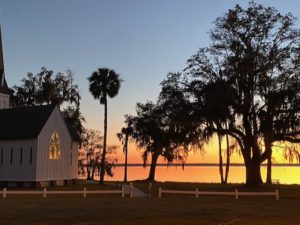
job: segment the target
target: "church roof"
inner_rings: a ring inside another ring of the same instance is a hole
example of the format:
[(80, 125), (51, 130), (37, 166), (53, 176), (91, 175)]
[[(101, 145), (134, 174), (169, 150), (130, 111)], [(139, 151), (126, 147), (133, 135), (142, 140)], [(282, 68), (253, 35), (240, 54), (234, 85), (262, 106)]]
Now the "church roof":
[(0, 110), (0, 140), (24, 139), (32, 139), (37, 137), (54, 109), (55, 105), (49, 105), (45, 106), (36, 106), (30, 107), (14, 108), (4, 109)]
[[(37, 106), (16, 108), (0, 109), (0, 140), (7, 140), (28, 139), (33, 139), (37, 137), (46, 123), (51, 114), (56, 106), (54, 105), (45, 105), (41, 106)], [(67, 126), (71, 136), (74, 141), (78, 141), (78, 135), (68, 126)]]

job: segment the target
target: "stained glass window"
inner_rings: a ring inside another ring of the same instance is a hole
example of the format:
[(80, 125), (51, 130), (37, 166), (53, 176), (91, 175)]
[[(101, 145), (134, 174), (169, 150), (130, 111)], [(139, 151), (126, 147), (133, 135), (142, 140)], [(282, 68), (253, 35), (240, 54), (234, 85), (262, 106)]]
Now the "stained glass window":
[(60, 142), (60, 138), (58, 132), (53, 132), (53, 134), (52, 134), (50, 139), (49, 154), (49, 159), (54, 160), (56, 160), (61, 159), (61, 155)]

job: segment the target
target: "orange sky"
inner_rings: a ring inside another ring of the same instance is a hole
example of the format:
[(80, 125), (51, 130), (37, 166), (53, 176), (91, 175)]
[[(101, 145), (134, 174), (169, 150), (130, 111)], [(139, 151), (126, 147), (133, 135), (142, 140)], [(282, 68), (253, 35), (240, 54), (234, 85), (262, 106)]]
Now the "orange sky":
[[(187, 163), (218, 163), (219, 158), (218, 153), (218, 149), (217, 142), (215, 141), (211, 141), (210, 143), (205, 146), (205, 153), (201, 153), (200, 151), (191, 151), (188, 156)], [(128, 158), (129, 163), (142, 163), (142, 159), (141, 156), (142, 150), (137, 149), (134, 143), (130, 143), (129, 148), (129, 156), (128, 154), (129, 160)], [(282, 150), (274, 148), (273, 153), (273, 158), (274, 158), (273, 162), (276, 163), (289, 163), (288, 161), (284, 159)], [(231, 158), (231, 162), (234, 163), (243, 163), (243, 161), (242, 156), (235, 152), (235, 153), (232, 154)], [(123, 154), (120, 142), (117, 141), (116, 144), (120, 146), (120, 149), (117, 151), (118, 163), (124, 163), (124, 154)], [(164, 159), (160, 156), (159, 162), (164, 163)], [(151, 162), (151, 158), (149, 155), (148, 161), (149, 163)], [(223, 156), (223, 160), (225, 163), (225, 156)]]
[[(188, 155), (187, 163), (218, 163), (218, 149), (217, 142), (213, 140), (209, 144), (205, 146), (205, 154), (202, 154), (198, 151), (194, 152), (190, 152), (189, 157)], [(112, 112), (112, 115), (109, 115), (108, 120), (108, 142), (107, 140), (108, 145), (116, 145), (120, 146), (117, 152), (118, 163), (124, 163), (124, 156), (121, 144), (116, 135), (120, 130), (120, 128), (124, 126), (123, 122), (121, 123), (113, 118), (116, 118), (115, 112)], [(94, 113), (98, 115), (97, 119), (86, 123), (86, 127), (99, 130), (103, 133), (103, 106), (96, 103)], [(129, 156), (128, 163), (143, 163), (141, 156), (142, 150), (137, 149), (133, 143), (129, 143)], [(273, 152), (274, 163), (290, 163), (283, 158), (283, 154), (282, 150), (274, 149)], [(231, 163), (243, 163), (242, 157), (238, 153), (234, 153), (231, 157)], [(165, 161), (160, 157), (158, 162), (164, 163)], [(148, 160), (149, 164), (151, 159), (149, 156)]]

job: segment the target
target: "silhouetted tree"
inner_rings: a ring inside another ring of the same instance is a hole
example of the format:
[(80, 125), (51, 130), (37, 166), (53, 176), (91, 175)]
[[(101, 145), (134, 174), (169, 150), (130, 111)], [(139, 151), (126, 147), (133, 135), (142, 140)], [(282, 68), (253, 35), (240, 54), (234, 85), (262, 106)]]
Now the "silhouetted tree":
[[(81, 164), (81, 165), (86, 167), (87, 175), (87, 180), (94, 180), (96, 169), (101, 172), (100, 167), (100, 163), (102, 155), (103, 150), (102, 139), (103, 141), (103, 136), (101, 136), (100, 131), (90, 129), (83, 131), (82, 137), (81, 152), (83, 149), (83, 152), (85, 156), (85, 158)], [(113, 166), (116, 161), (117, 163), (116, 152), (117, 146), (112, 145), (114, 146), (107, 146), (107, 149), (105, 161), (105, 168), (104, 166), (105, 173), (109, 175), (109, 176), (113, 176)]]
[[(200, 107), (200, 116), (206, 118), (206, 125), (207, 125), (204, 129), (205, 138), (213, 138), (214, 132), (209, 128), (214, 127), (218, 129), (225, 129), (228, 125), (228, 121), (232, 118), (231, 111), (231, 105), (234, 104), (234, 90), (227, 86), (226, 82), (223, 78), (220, 70), (219, 72), (215, 74), (214, 78), (202, 88), (202, 93), (195, 93), (198, 99), (201, 100), (201, 104), (198, 103)], [(228, 175), (229, 171), (230, 155), (230, 150), (227, 139), (226, 137), (226, 146), (227, 144), (226, 153), (226, 164), (225, 175), (223, 169), (222, 143), (222, 140), (224, 135), (220, 133), (217, 133), (218, 144), (219, 160), (219, 170), (221, 181), (221, 183), (227, 183)]]
[(134, 130), (133, 137), (139, 148), (146, 149), (142, 155), (144, 163), (144, 167), (146, 165), (149, 153), (152, 156), (150, 170), (148, 178), (149, 181), (153, 181), (155, 177), (155, 172), (157, 161), (159, 156), (164, 154), (165, 149), (164, 146), (167, 146), (169, 141), (164, 132), (162, 122), (162, 112), (156, 105), (151, 102), (148, 102), (144, 104), (138, 103), (136, 109), (137, 114), (134, 118), (133, 116), (130, 121)]
[(168, 162), (172, 162), (174, 160), (180, 160), (183, 164), (190, 150), (193, 141), (198, 130), (198, 126), (191, 127), (195, 123), (193, 119), (189, 120), (188, 118), (193, 116), (192, 113), (191, 107), (184, 94), (179, 80), (180, 74), (175, 74), (169, 73), (166, 80), (161, 83), (162, 89), (157, 103), (148, 102), (144, 104), (140, 103), (137, 104), (136, 109), (137, 115), (131, 118), (130, 122), (132, 123), (133, 131), (133, 138), (139, 147), (144, 149), (143, 157), (144, 163), (146, 166), (148, 155), (151, 155), (151, 162), (149, 174), (147, 180), (154, 181), (157, 161), (160, 155)]
[(94, 178), (94, 174), (96, 167), (96, 165), (98, 161), (100, 156), (99, 152), (101, 151), (102, 147), (101, 140), (102, 142), (103, 137), (101, 136), (99, 131), (93, 130), (86, 130), (83, 134), (81, 149), (83, 149), (85, 153), (86, 159), (85, 158), (85, 163), (87, 174), (87, 180), (93, 180)]
[(89, 89), (91, 93), (95, 99), (99, 99), (100, 103), (104, 105), (104, 128), (103, 149), (100, 167), (100, 179), (99, 183), (102, 184), (104, 183), (105, 167), (106, 150), (107, 134), (107, 97), (112, 98), (116, 96), (117, 95), (121, 85), (121, 81), (122, 81), (119, 77), (119, 75), (113, 70), (106, 68), (98, 68), (98, 70), (94, 71), (90, 77), (88, 78), (89, 82)]
[[(299, 72), (300, 62), (299, 58), (295, 58), (293, 51), (289, 50), (292, 56), (288, 57), (289, 61), (285, 62), (279, 62), (280, 68), (281, 70), (278, 76), (267, 77), (263, 77), (260, 83), (261, 87), (260, 92), (265, 105), (259, 112), (260, 126), (260, 130), (263, 135), (263, 142), (266, 150), (264, 154), (267, 159), (268, 164), (267, 167), (267, 177), (266, 182), (271, 184), (272, 180), (271, 172), (272, 160), (272, 146), (277, 142), (282, 142), (299, 143), (300, 141), (299, 135), (300, 135), (299, 109), (300, 101), (300, 77)], [(290, 148), (289, 145), (281, 145), (285, 146), (284, 151), (289, 152)], [(295, 150), (299, 150), (299, 147), (292, 151), (295, 153)], [(286, 54), (286, 50), (281, 54)], [(298, 33), (299, 37), (300, 33)], [(296, 47), (295, 51), (297, 51)]]
[(124, 127), (122, 128), (120, 133), (117, 133), (118, 140), (119, 139), (122, 143), (123, 147), (123, 151), (125, 155), (124, 172), (124, 182), (127, 182), (127, 173), (128, 155), (128, 143), (130, 138), (133, 134), (133, 129), (131, 126), (131, 117), (129, 116), (125, 116), (126, 118), (126, 127)]
[(66, 70), (66, 75), (60, 72), (54, 74), (54, 72), (44, 67), (42, 67), (40, 72), (35, 75), (32, 73), (28, 73), (26, 78), (23, 78), (21, 85), (15, 85), (12, 90), (11, 99), (11, 103), (13, 107), (33, 106), (40, 105), (44, 105), (53, 104), (57, 105), (61, 108), (63, 117), (64, 117), (67, 123), (76, 133), (79, 138), (83, 130), (83, 125), (84, 119), (80, 111), (80, 99), (81, 99), (78, 86), (74, 82), (74, 73), (70, 70)]
[(75, 107), (70, 106), (62, 110), (62, 115), (64, 118), (68, 127), (70, 125), (72, 132), (76, 132), (76, 135), (81, 139), (83, 133), (85, 129), (84, 130), (83, 124), (85, 123), (85, 119), (82, 115), (79, 107), (75, 108)]
[[(199, 116), (206, 121), (205, 128), (212, 133), (217, 133), (221, 135), (228, 135), (235, 139), (239, 145), (246, 167), (246, 184), (255, 185), (262, 183), (260, 168), (261, 163), (267, 159), (271, 159), (272, 149), (272, 144), (277, 141), (298, 142), (300, 133), (299, 106), (300, 90), (299, 86), (300, 56), (300, 31), (294, 27), (295, 18), (291, 14), (283, 15), (273, 8), (250, 2), (248, 8), (244, 9), (237, 5), (215, 21), (215, 27), (210, 34), (212, 42), (211, 47), (200, 50), (188, 60), (187, 72), (192, 80), (191, 85), (191, 92), (198, 103), (200, 112), (204, 111), (205, 100), (202, 96), (207, 93), (207, 87), (219, 80), (224, 83), (224, 90), (229, 90), (234, 98), (223, 98), (223, 90), (218, 97), (210, 99), (209, 101), (221, 101), (227, 114), (216, 115), (220, 122), (225, 118), (229, 127), (219, 126), (215, 123), (210, 123), (211, 119), (205, 112)], [(264, 148), (259, 144), (264, 141)], [(270, 175), (270, 167), (267, 171)]]
[(56, 74), (51, 70), (44, 67), (42, 67), (40, 72), (35, 75), (32, 73), (28, 73), (26, 78), (22, 78), (22, 84), (18, 86), (16, 84), (13, 88), (13, 93), (11, 97), (12, 101), (12, 105), (15, 107), (26, 106), (42, 105), (47, 104), (54, 104), (60, 106), (65, 103), (75, 106), (77, 108), (79, 107), (81, 98), (79, 93), (78, 86), (74, 82), (73, 73), (70, 69), (66, 71), (66, 75), (60, 72)]

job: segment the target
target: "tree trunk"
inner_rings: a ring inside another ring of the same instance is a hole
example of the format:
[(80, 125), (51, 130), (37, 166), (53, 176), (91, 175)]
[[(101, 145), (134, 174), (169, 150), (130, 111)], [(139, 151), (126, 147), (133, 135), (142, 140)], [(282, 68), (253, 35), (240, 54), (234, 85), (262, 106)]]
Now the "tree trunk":
[(229, 138), (227, 134), (226, 135), (226, 163), (225, 176), (224, 183), (227, 184), (228, 180), (229, 173), (230, 159), (230, 155), (231, 155), (230, 153)]
[(223, 169), (223, 165), (222, 150), (222, 139), (221, 135), (218, 134), (218, 138), (219, 152), (219, 170), (221, 182), (223, 184), (224, 182)]
[(267, 167), (267, 172), (266, 183), (268, 184), (272, 184), (272, 151), (271, 146), (267, 147), (266, 145), (266, 148), (271, 148), (267, 151), (270, 151), (268, 152)]
[(150, 181), (154, 181), (155, 179), (155, 174), (156, 166), (159, 155), (159, 153), (155, 152), (152, 155), (151, 165), (150, 168), (149, 175), (147, 180)]
[(246, 170), (246, 185), (251, 186), (257, 186), (261, 184), (262, 184), (261, 171), (260, 173), (261, 156), (261, 152), (257, 143), (257, 138), (256, 136), (252, 134), (252, 128), (250, 123), (248, 119), (249, 119), (248, 112), (250, 112), (246, 110), (246, 115), (243, 115), (243, 123), (245, 131), (245, 137), (243, 141), (244, 143), (244, 149), (242, 149), (242, 152), (244, 159)]
[(105, 167), (106, 153), (106, 149), (107, 133), (107, 100), (105, 96), (104, 113), (104, 130), (103, 145), (103, 149), (101, 161), (100, 175), (100, 179), (99, 184), (104, 184)]
[(272, 184), (272, 169), (271, 154), (268, 158), (267, 163), (267, 172), (266, 183), (268, 184)]
[(95, 162), (92, 164), (92, 169), (91, 178), (89, 179), (94, 180), (94, 176), (96, 167)]
[(91, 180), (91, 170), (90, 172), (91, 164), (91, 160), (88, 155), (87, 159), (87, 163), (86, 167), (87, 173), (87, 180)]
[(89, 166), (87, 166), (87, 180), (91, 180), (90, 171)]
[(127, 169), (128, 155), (128, 137), (126, 134), (125, 145), (125, 157), (124, 172), (124, 182), (127, 182)]
[(267, 134), (265, 134), (264, 137), (265, 148), (265, 152), (267, 156), (267, 170), (266, 183), (268, 184), (272, 184), (272, 140), (271, 135)]
[(264, 135), (265, 152), (267, 157), (267, 172), (266, 183), (268, 184), (272, 184), (272, 149), (273, 137), (272, 133), (273, 129), (273, 118), (270, 114), (272, 113), (268, 113), (269, 116), (267, 116), (265, 127), (266, 127), (263, 135)]
[(246, 185), (252, 186), (256, 186), (262, 184), (262, 181), (260, 169), (260, 164), (259, 160), (250, 159), (249, 161), (245, 163), (246, 169)]

